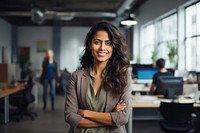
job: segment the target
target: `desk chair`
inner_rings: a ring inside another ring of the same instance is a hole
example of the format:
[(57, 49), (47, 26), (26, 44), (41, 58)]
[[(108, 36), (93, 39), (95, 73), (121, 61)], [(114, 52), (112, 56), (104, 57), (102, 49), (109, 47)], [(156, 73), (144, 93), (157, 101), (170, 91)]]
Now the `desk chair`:
[(188, 133), (193, 127), (193, 121), (192, 117), (193, 107), (193, 103), (173, 103), (161, 102), (160, 105), (160, 109), (159, 107), (160, 112), (164, 118), (165, 119), (160, 122), (160, 126), (163, 131), (165, 131), (165, 133)]
[(10, 105), (15, 106), (18, 108), (19, 112), (19, 113), (15, 114), (17, 115), (17, 121), (21, 120), (23, 117), (24, 116), (29, 116), (33, 121), (37, 115), (35, 112), (32, 112), (28, 111), (28, 108), (29, 104), (33, 103), (35, 101), (35, 97), (34, 96), (31, 92), (32, 92), (33, 84), (34, 86), (33, 79), (31, 76), (29, 76), (28, 83), (25, 89), (24, 91), (23, 89), (23, 92), (16, 94), (10, 96), (9, 101)]

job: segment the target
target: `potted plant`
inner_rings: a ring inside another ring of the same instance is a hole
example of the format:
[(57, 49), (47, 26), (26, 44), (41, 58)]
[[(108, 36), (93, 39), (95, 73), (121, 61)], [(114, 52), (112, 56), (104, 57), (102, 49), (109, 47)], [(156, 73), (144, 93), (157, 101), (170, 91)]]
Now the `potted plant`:
[(156, 61), (158, 57), (158, 50), (159, 49), (155, 48), (154, 49), (152, 52), (152, 56), (151, 57), (153, 64), (154, 68), (156, 65)]
[(178, 65), (178, 50), (177, 43), (172, 42), (168, 42), (167, 46), (169, 50), (169, 51), (168, 55), (170, 63), (172, 66), (172, 68), (177, 69)]
[(141, 57), (138, 55), (136, 58), (136, 64), (140, 64), (141, 62)]
[(28, 58), (24, 53), (20, 53), (19, 58), (19, 63), (21, 70), (21, 79), (23, 79), (27, 76), (29, 69), (29, 68), (31, 65), (31, 63)]

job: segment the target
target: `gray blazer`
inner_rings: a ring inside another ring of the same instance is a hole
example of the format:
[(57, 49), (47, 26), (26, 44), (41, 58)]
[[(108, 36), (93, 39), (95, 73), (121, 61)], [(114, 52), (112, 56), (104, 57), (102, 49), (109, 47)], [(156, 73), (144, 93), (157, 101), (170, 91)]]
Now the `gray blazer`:
[[(65, 112), (64, 110), (65, 116), (65, 121), (70, 125), (70, 129), (69, 133), (79, 133), (82, 129), (77, 127), (79, 123), (82, 118), (83, 117), (77, 114), (79, 108), (80, 109), (89, 109), (87, 103), (86, 104), (87, 89), (89, 84), (90, 78), (89, 73), (89, 69), (85, 69), (87, 70), (78, 70), (73, 73), (69, 83), (69, 87), (67, 90), (66, 98), (65, 103)], [(115, 124), (115, 126), (109, 127), (108, 126), (110, 133), (126, 133), (125, 125), (128, 121), (129, 117), (129, 113), (130, 113), (132, 109), (131, 102), (131, 91), (130, 87), (131, 83), (131, 76), (128, 77), (130, 77), (127, 85), (124, 89), (123, 93), (117, 97), (113, 97), (111, 91), (107, 91), (107, 96), (106, 107), (105, 112), (110, 112), (111, 114), (112, 119)], [(129, 108), (122, 110), (124, 111), (116, 112), (113, 111), (116, 106), (121, 99), (123, 99), (126, 103), (128, 107)]]

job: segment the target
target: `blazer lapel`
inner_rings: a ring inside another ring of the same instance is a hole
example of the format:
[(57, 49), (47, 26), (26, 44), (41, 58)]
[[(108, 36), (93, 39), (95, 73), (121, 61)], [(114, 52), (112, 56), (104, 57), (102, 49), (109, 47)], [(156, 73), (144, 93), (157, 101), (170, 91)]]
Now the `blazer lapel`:
[(88, 87), (90, 81), (88, 71), (88, 69), (86, 69), (81, 77), (80, 82), (80, 89), (79, 87), (80, 91), (80, 99), (79, 99), (82, 104), (84, 108), (88, 108), (87, 105), (87, 100), (86, 102), (87, 98), (86, 100)]

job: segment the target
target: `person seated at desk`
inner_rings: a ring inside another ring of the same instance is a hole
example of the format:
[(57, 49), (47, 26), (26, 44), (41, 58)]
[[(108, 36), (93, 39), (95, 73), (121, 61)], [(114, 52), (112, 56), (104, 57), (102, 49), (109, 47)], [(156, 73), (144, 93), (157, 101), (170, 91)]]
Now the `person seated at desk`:
[(61, 74), (61, 83), (62, 93), (65, 94), (67, 89), (69, 85), (69, 81), (71, 77), (71, 73), (66, 69), (68, 68), (64, 68), (64, 70)]
[(193, 84), (197, 83), (197, 76), (196, 71), (189, 71), (186, 81), (185, 79), (184, 82), (186, 84)]
[(156, 62), (156, 66), (158, 70), (158, 72), (154, 74), (152, 83), (150, 87), (150, 94), (156, 94), (156, 90), (158, 78), (160, 76), (173, 76), (173, 73), (172, 73), (165, 68), (165, 60), (162, 58), (158, 59)]

